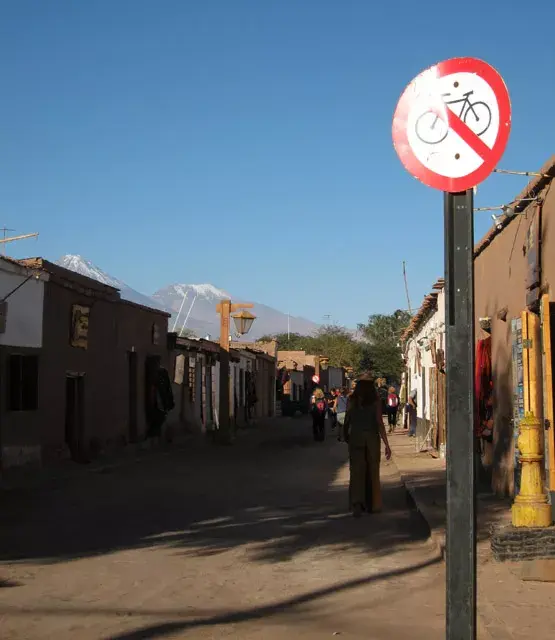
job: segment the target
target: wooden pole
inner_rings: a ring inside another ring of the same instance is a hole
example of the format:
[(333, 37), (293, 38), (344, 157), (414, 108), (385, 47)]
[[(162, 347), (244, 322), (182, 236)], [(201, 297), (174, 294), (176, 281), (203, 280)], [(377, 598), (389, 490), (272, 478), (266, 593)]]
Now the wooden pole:
[(231, 385), (230, 372), (230, 325), (232, 312), (253, 307), (253, 303), (242, 303), (232, 304), (231, 300), (223, 300), (217, 305), (216, 309), (220, 316), (220, 378), (219, 401), (219, 435), (223, 443), (229, 444), (233, 441), (234, 435), (230, 418)]
[(227, 443), (232, 441), (231, 425), (230, 418), (230, 361), (229, 348), (230, 350), (229, 338), (231, 310), (231, 300), (224, 300), (217, 305), (217, 310), (220, 314), (220, 374), (219, 397), (219, 435), (223, 442)]

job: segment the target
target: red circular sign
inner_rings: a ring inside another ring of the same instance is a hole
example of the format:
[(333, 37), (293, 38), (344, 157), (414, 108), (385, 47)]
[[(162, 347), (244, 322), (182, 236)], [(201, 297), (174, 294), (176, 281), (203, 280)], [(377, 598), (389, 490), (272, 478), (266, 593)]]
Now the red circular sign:
[[(394, 147), (402, 163), (410, 174), (428, 186), (447, 192), (460, 192), (475, 186), (487, 178), (502, 157), (509, 137), (511, 124), (511, 106), (507, 88), (500, 74), (488, 64), (475, 58), (454, 58), (440, 63), (422, 72), (410, 83), (401, 96), (394, 114), (392, 132)], [(444, 91), (449, 84), (449, 92)]]

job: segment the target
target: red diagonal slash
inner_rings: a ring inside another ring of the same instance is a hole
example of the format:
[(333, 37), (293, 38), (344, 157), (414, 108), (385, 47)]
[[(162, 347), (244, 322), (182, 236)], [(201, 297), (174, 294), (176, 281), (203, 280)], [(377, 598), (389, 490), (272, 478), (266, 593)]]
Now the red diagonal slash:
[(485, 161), (492, 156), (492, 149), (486, 145), (480, 137), (473, 132), (447, 105), (442, 109), (433, 106), (430, 110), (444, 121), (447, 115), (447, 126), (451, 129), (472, 149)]

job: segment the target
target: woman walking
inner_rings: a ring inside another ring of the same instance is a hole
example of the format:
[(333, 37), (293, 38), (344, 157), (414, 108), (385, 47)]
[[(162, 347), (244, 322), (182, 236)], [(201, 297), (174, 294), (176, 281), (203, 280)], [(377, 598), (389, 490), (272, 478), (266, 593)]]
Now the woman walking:
[(360, 517), (363, 511), (376, 513), (382, 510), (382, 501), (380, 479), (381, 438), (384, 442), (386, 459), (390, 459), (391, 453), (383, 421), (381, 399), (372, 380), (359, 380), (349, 400), (345, 422), (345, 438), (349, 445), (350, 467), (350, 476), (349, 497), (350, 509), (355, 517)]
[(395, 387), (391, 386), (389, 389), (387, 400), (387, 413), (388, 419), (389, 433), (393, 433), (395, 429), (397, 422), (397, 418), (399, 403), (399, 397), (397, 394)]
[(325, 420), (328, 409), (328, 404), (326, 400), (324, 392), (319, 385), (319, 377), (314, 375), (312, 379), (314, 386), (310, 400), (311, 406), (311, 411), (313, 423), (313, 436), (315, 441), (324, 441), (325, 437)]

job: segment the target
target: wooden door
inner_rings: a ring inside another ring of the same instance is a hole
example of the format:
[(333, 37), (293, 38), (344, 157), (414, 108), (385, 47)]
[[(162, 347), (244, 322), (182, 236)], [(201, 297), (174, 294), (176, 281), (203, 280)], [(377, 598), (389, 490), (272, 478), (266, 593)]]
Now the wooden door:
[(522, 341), (523, 363), (524, 401), (524, 407), (525, 413), (532, 412), (536, 418), (543, 420), (542, 382), (541, 371), (542, 354), (540, 330), (540, 320), (539, 316), (528, 311), (522, 311)]
[(133, 443), (138, 442), (138, 357), (136, 351), (131, 351), (127, 353), (128, 359), (128, 429), (129, 441)]
[(546, 422), (545, 441), (545, 455), (546, 481), (550, 491), (555, 491), (555, 443), (554, 420), (554, 393), (552, 335), (555, 327), (555, 314), (554, 303), (549, 303), (549, 294), (543, 294), (540, 311), (542, 346), (543, 394), (543, 411)]

